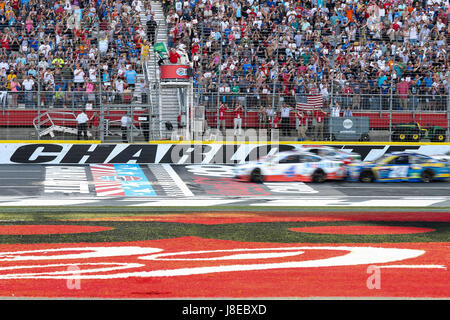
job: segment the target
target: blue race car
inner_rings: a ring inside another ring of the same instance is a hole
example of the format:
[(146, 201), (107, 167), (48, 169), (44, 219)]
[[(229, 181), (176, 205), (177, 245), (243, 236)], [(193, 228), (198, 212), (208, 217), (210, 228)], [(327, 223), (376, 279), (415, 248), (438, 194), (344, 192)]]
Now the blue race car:
[(378, 159), (372, 162), (368, 162), (352, 163), (347, 165), (347, 181), (359, 181), (367, 183), (375, 181), (380, 182), (395, 182), (399, 181), (418, 182), (431, 182), (437, 180), (443, 180), (450, 177), (450, 163), (442, 161), (438, 159), (421, 154), (412, 152), (394, 152), (385, 155)]

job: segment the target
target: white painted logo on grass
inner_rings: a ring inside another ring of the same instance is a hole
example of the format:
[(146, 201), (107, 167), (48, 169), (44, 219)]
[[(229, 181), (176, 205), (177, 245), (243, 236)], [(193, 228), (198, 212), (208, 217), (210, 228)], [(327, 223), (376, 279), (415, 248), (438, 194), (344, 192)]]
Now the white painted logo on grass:
[[(165, 253), (159, 248), (129, 247), (102, 247), (80, 248), (66, 248), (0, 253), (0, 261), (25, 261), (27, 265), (14, 265), (10, 263), (5, 267), (0, 267), (0, 279), (114, 279), (134, 277), (148, 278), (153, 277), (164, 277), (185, 276), (226, 272), (233, 272), (284, 269), (330, 267), (369, 265), (394, 262), (416, 258), (424, 254), (423, 250), (369, 247), (333, 246), (303, 246), (299, 247), (245, 248), (232, 249), (170, 252)], [(302, 254), (308, 251), (342, 251), (341, 255), (320, 259), (301, 260)], [(189, 262), (190, 267), (175, 268), (165, 265), (164, 269), (152, 269), (151, 261), (163, 261), (167, 262), (173, 261), (177, 263), (181, 261)], [(47, 260), (71, 260), (66, 263), (46, 265), (42, 263)], [(93, 263), (82, 260), (90, 258), (106, 258), (105, 262), (100, 261)], [(76, 265), (80, 267), (76, 274), (67, 269), (70, 266)], [(200, 262), (213, 264), (208, 266), (195, 266), (195, 262)], [(223, 265), (220, 261), (236, 261), (236, 263)], [(39, 264), (31, 268), (30, 261), (39, 261)], [(114, 262), (112, 257), (121, 257), (121, 262)], [(124, 256), (134, 256), (138, 257), (130, 257), (128, 261), (124, 261)], [(22, 271), (27, 269), (31, 269), (30, 274)], [(77, 252), (72, 254), (67, 252), (72, 250)], [(127, 270), (138, 268), (142, 270)], [(255, 259), (254, 263), (247, 262)], [(269, 262), (272, 258), (276, 262)], [(290, 261), (285, 260), (290, 257)]]

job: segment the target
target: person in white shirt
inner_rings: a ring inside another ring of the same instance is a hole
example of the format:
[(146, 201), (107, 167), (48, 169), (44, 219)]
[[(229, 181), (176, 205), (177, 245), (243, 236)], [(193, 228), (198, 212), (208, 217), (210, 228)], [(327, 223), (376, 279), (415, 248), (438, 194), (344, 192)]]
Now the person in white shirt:
[(281, 119), (282, 135), (283, 135), (287, 136), (289, 132), (289, 120), (291, 108), (286, 104), (284, 104), (281, 109)]
[(51, 48), (49, 44), (48, 43), (44, 43), (39, 46), (38, 51), (40, 54), (44, 54), (47, 59), (48, 56), (49, 51), (50, 53)]
[(0, 63), (0, 69), (4, 68), (7, 72), (9, 69), (9, 63), (4, 60), (6, 59), (3, 59)]
[(86, 114), (84, 108), (79, 115), (76, 117), (77, 125), (77, 130), (78, 128), (77, 135), (77, 139), (80, 140), (82, 133), (85, 141), (87, 138), (87, 123), (89, 120), (88, 116)]
[(92, 65), (89, 70), (89, 79), (94, 83), (98, 82), (97, 81), (97, 69), (96, 67)]
[(32, 92), (35, 83), (31, 75), (27, 75), (29, 76), (22, 82), (22, 85), (25, 91), (25, 107), (28, 108), (32, 108), (33, 96), (33, 90)]
[(125, 85), (124, 80), (118, 77), (114, 82), (115, 92), (116, 92), (115, 101), (118, 103), (122, 103), (123, 99), (124, 87)]
[(331, 111), (331, 117), (340, 117), (340, 110), (341, 110), (340, 106), (338, 102), (334, 102), (336, 103), (332, 106)]
[(123, 142), (128, 142), (128, 129), (132, 122), (132, 120), (127, 115), (123, 115), (121, 119), (121, 123), (122, 139)]
[(83, 70), (80, 66), (81, 65), (77, 64), (75, 69), (74, 72), (74, 76), (73, 80), (75, 84), (79, 86), (84, 83), (85, 76), (85, 72)]

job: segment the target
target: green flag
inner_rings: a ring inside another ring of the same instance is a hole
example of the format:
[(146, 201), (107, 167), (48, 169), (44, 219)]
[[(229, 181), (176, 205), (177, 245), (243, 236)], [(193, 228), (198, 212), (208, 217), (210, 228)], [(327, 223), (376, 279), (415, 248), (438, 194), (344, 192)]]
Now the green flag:
[(168, 51), (166, 47), (165, 43), (156, 43), (154, 46), (154, 52), (167, 53), (168, 53)]

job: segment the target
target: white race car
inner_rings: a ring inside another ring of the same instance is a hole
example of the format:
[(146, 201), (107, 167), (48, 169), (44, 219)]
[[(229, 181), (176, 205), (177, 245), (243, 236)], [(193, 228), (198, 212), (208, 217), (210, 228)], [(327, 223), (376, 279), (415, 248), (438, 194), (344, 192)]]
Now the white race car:
[(335, 160), (318, 156), (312, 153), (296, 150), (281, 152), (274, 155), (264, 157), (256, 161), (253, 161), (234, 167), (233, 172), (236, 179), (259, 183), (273, 181), (273, 182), (290, 181), (315, 182), (320, 183), (326, 180), (343, 180), (346, 176), (346, 170), (344, 161), (340, 160)]
[(357, 153), (348, 151), (341, 150), (333, 147), (318, 145), (306, 145), (298, 147), (298, 150), (309, 152), (317, 155), (331, 159), (338, 160), (342, 160), (346, 164), (357, 162), (361, 162), (361, 155)]
[(450, 151), (449, 151), (444, 154), (439, 154), (431, 156), (431, 157), (443, 162), (449, 162), (450, 164)]

